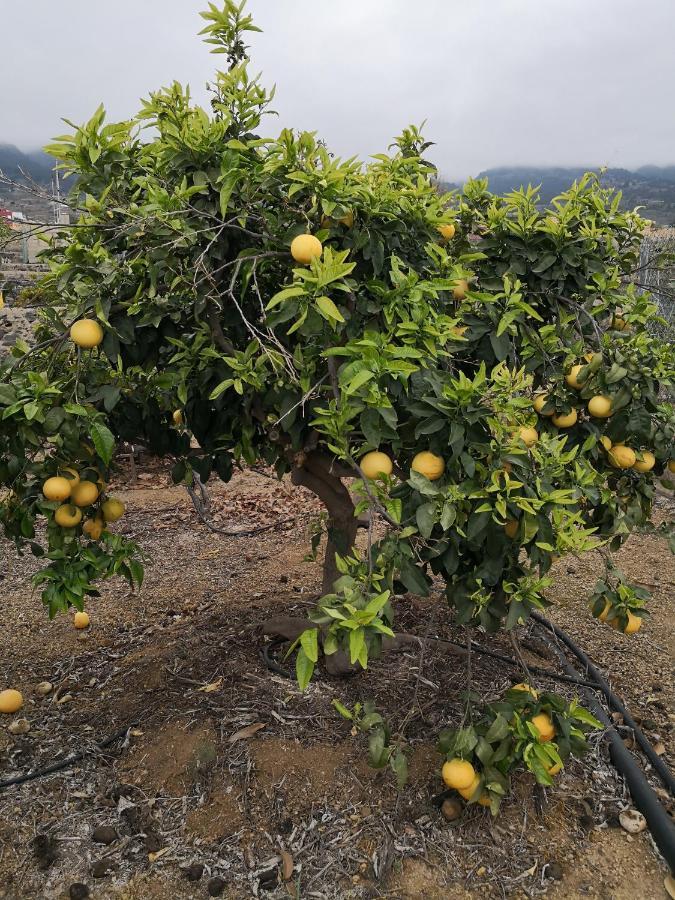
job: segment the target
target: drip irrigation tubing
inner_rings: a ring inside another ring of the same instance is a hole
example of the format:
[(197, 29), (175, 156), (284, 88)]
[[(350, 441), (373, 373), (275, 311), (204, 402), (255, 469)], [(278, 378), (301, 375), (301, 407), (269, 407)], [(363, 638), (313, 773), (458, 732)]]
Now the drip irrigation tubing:
[(584, 667), (586, 672), (605, 696), (611, 708), (622, 715), (624, 723), (633, 731), (635, 739), (656, 773), (664, 785), (675, 797), (675, 777), (641, 730), (619, 697), (613, 692), (605, 679), (586, 654), (567, 633), (538, 613), (532, 613), (533, 617), (538, 624), (553, 633), (574, 654)]

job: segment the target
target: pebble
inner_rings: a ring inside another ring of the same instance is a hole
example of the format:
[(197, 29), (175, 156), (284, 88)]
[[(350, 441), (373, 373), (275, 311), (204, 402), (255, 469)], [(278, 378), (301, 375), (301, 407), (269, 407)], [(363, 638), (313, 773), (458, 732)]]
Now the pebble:
[(69, 896), (70, 900), (86, 900), (90, 895), (89, 889), (85, 883), (73, 883), (69, 889)]
[(647, 827), (646, 819), (642, 813), (635, 809), (628, 809), (619, 813), (619, 821), (623, 829), (630, 834), (636, 834), (644, 831)]
[(226, 884), (225, 880), (218, 876), (214, 876), (207, 882), (207, 889), (209, 896), (216, 897), (221, 895), (225, 888)]
[(51, 682), (47, 681), (43, 681), (36, 686), (36, 693), (41, 696), (46, 696), (53, 691), (53, 686)]
[(12, 735), (22, 735), (28, 733), (31, 729), (30, 723), (24, 717), (11, 722), (7, 729)]
[(118, 839), (118, 834), (113, 826), (105, 825), (99, 825), (94, 830), (92, 834), (92, 840), (96, 843), (107, 845), (111, 844)]
[(91, 873), (94, 878), (104, 878), (114, 866), (114, 863), (108, 859), (101, 859), (94, 863), (91, 868)]
[(562, 880), (563, 876), (563, 872), (562, 868), (559, 863), (555, 862), (551, 862), (545, 866), (544, 875), (548, 878), (554, 880)]
[(451, 822), (455, 821), (461, 817), (463, 810), (462, 803), (457, 799), (453, 797), (448, 797), (443, 802), (441, 806), (441, 813), (446, 820)]
[(183, 868), (182, 871), (187, 880), (191, 882), (196, 882), (200, 880), (204, 871), (204, 865), (199, 863), (195, 863)]

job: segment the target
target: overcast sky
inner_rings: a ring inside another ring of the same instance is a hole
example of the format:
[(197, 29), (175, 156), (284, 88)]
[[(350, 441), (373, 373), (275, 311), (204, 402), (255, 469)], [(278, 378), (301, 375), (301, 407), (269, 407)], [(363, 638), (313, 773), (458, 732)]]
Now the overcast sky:
[[(264, 33), (252, 37), (254, 67), (263, 71), (266, 84), (277, 84), (275, 104), (280, 119), (268, 119), (266, 133), (275, 134), (285, 125), (318, 131), (338, 155), (381, 153), (406, 124), (426, 121), (425, 134), (436, 143), (431, 155), (447, 179), (463, 177), (497, 165), (519, 164), (636, 166), (644, 163), (675, 164), (675, 109), (672, 99), (675, 82), (675, 0), (290, 0), (249, 0), (249, 8)], [(197, 98), (205, 99), (204, 83), (222, 57), (211, 56), (195, 34), (203, 25), (197, 14), (207, 0), (0, 0), (0, 26), (3, 38), (0, 59), (0, 140), (31, 150), (64, 131), (61, 116), (83, 122), (103, 100), (111, 119), (126, 118), (138, 108), (138, 98), (172, 79), (190, 83)]]

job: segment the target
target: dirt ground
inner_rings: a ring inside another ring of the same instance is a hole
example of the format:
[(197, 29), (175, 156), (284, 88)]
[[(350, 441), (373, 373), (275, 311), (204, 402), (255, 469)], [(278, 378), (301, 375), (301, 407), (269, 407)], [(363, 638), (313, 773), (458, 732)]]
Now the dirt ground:
[[(467, 807), (459, 821), (446, 823), (433, 800), (442, 789), (434, 734), (459, 718), (466, 662), (433, 646), (384, 656), (359, 677), (333, 680), (320, 671), (306, 693), (263, 663), (260, 622), (276, 614), (304, 616), (319, 590), (319, 564), (306, 560), (311, 524), (321, 512), (313, 498), (252, 470), (241, 473), (229, 484), (212, 486), (214, 516), (220, 525), (241, 529), (281, 521), (279, 527), (255, 536), (235, 538), (213, 533), (199, 522), (186, 495), (148, 462), (130, 484), (123, 477), (115, 492), (129, 504), (122, 528), (139, 541), (149, 555), (146, 582), (138, 594), (117, 580), (87, 605), (93, 621), (87, 632), (77, 632), (66, 615), (49, 622), (29, 583), (37, 562), (27, 557), (17, 560), (6, 545), (1, 550), (0, 688), (15, 686), (24, 692), (29, 733), (13, 736), (0, 721), (0, 781), (47, 766), (76, 751), (85, 756), (71, 767), (0, 791), (0, 898), (59, 898), (90, 896), (131, 900), (221, 897), (367, 898), (584, 897), (611, 900), (664, 897), (665, 867), (646, 832), (632, 837), (619, 826), (618, 813), (631, 806), (629, 794), (611, 766), (599, 734), (588, 757), (568, 765), (551, 791), (539, 788), (524, 774), (495, 820), (484, 808)], [(630, 639), (592, 620), (584, 605), (599, 571), (599, 558), (563, 559), (557, 565), (551, 616), (585, 647), (673, 766), (673, 589), (675, 565), (662, 539), (636, 535), (617, 556), (623, 571), (652, 590), (651, 614), (640, 633)], [(410, 760), (410, 782), (399, 795), (390, 772), (375, 772), (367, 766), (365, 740), (333, 711), (334, 697), (347, 704), (373, 699), (396, 733), (404, 721)], [(396, 599), (398, 630), (455, 640), (462, 637), (444, 603), (407, 596)], [(474, 689), (491, 698), (522, 674), (474, 654)], [(508, 640), (481, 635), (478, 642), (512, 655)], [(47, 679), (55, 689), (42, 698), (35, 687)]]

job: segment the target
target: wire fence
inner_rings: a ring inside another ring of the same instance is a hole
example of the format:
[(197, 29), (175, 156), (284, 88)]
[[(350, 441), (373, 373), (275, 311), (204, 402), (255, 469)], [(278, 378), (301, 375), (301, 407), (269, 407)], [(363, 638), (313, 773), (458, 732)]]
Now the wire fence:
[(650, 327), (651, 332), (668, 341), (675, 341), (675, 228), (664, 228), (653, 231), (646, 235), (641, 246), (639, 267), (635, 279), (640, 291), (649, 291), (658, 307), (659, 314), (668, 324), (653, 323)]

